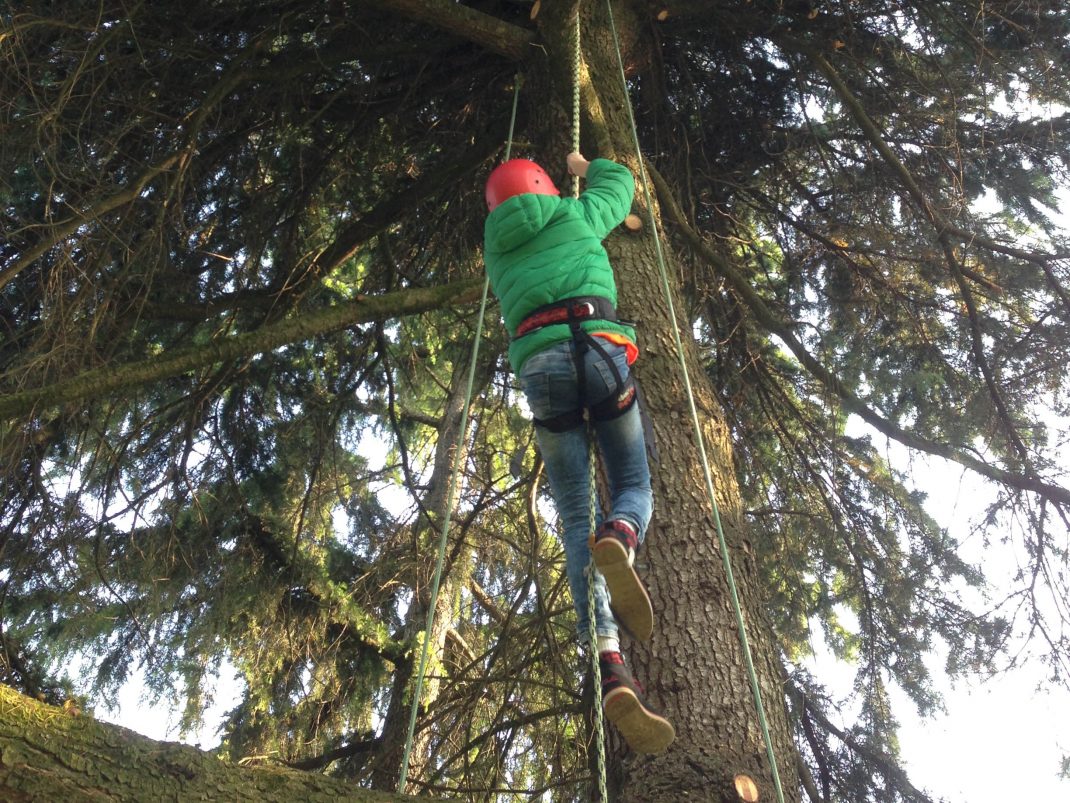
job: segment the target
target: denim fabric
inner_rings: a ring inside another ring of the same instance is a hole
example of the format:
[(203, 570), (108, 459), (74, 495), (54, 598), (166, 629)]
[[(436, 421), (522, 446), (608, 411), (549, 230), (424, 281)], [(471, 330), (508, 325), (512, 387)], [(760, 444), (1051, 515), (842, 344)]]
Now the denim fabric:
[[(567, 574), (577, 615), (578, 638), (586, 645), (589, 629), (586, 569), (589, 563), (588, 530), (590, 500), (587, 429), (582, 426), (558, 434), (538, 425), (535, 432), (562, 527)], [(631, 523), (642, 542), (652, 513), (652, 495), (642, 422), (637, 404), (623, 415), (594, 424), (610, 488), (612, 518)], [(534, 417), (545, 420), (580, 407), (573, 342), (558, 343), (528, 358), (518, 377)], [(596, 351), (588, 348), (584, 358), (588, 404), (596, 404), (614, 391), (615, 383), (611, 369)], [(601, 636), (617, 636), (618, 630), (609, 607), (609, 598), (602, 575), (595, 573), (596, 633)], [(624, 347), (603, 341), (604, 347), (624, 381), (629, 371)], [(602, 522), (602, 510), (596, 509), (596, 526)]]

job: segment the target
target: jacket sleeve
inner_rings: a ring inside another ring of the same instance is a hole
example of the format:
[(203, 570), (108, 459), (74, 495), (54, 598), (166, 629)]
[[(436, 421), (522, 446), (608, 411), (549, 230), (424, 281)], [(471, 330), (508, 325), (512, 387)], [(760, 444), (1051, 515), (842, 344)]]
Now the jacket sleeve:
[(598, 158), (590, 162), (586, 178), (587, 182), (586, 188), (579, 198), (585, 219), (600, 239), (605, 238), (611, 230), (622, 222), (630, 209), (635, 189), (634, 178), (628, 168), (609, 160)]

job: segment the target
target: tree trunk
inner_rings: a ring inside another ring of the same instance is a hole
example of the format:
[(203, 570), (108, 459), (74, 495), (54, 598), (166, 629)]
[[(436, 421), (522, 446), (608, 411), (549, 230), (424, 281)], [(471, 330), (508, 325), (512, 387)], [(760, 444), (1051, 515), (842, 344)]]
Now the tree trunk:
[[(736, 803), (741, 799), (732, 780), (741, 773), (755, 780), (762, 800), (777, 799), (749, 680), (692, 424), (669, 312), (642, 192), (625, 95), (604, 3), (583, 3), (583, 59), (588, 78), (583, 87), (587, 132), (584, 137), (585, 156), (607, 156), (630, 166), (640, 186), (635, 210), (646, 220), (641, 232), (616, 231), (606, 242), (618, 281), (620, 317), (637, 322), (641, 357), (636, 366), (656, 435), (661, 462), (652, 465), (655, 515), (639, 560), (655, 611), (655, 633), (649, 645), (628, 644), (624, 651), (654, 706), (663, 709), (676, 728), (678, 738), (663, 756), (634, 756), (610, 730), (610, 795), (618, 803), (675, 803), (680, 800)], [(733, 467), (731, 441), (717, 397), (698, 360), (671, 254), (666, 251), (671, 289), (720, 512), (786, 801), (799, 801), (794, 745), (786, 709), (775, 636), (765, 613), (760, 577), (749, 543)], [(642, 62), (645, 27), (624, 3), (613, 4), (626, 64)], [(568, 63), (569, 21), (551, 15), (565, 11), (552, 5), (539, 15), (552, 63)], [(547, 107), (570, 97), (568, 87), (558, 85)]]
[(0, 685), (0, 799), (9, 803), (72, 803), (107, 800), (116, 803), (157, 803), (171, 799), (226, 802), (247, 801), (290, 803), (295, 800), (364, 803), (395, 803), (432, 800), (363, 790), (338, 779), (277, 766), (241, 767), (228, 764), (209, 754), (186, 745), (153, 741), (121, 727), (98, 722), (79, 713), (45, 705)]
[[(384, 723), (382, 742), (371, 777), (373, 788), (397, 789), (421, 657), (422, 641), (418, 638), (423, 631), (430, 602), (431, 584), (443, 519), (445, 515), (455, 453), (463, 466), (469, 449), (469, 434), (460, 432), (471, 356), (455, 361), (444, 412), (441, 418), (431, 477), (422, 504), (435, 518), (432, 522), (421, 516), (414, 526), (423, 531), (418, 540), (424, 550), (417, 563), (414, 601), (406, 614), (406, 642), (414, 645), (411, 661), (395, 673), (390, 702)], [(451, 524), (447, 554), (453, 557), (444, 566), (430, 639), (431, 647), (420, 705), (424, 718), (431, 711), (442, 686), (444, 669), (443, 654), (448, 632), (455, 623), (457, 596), (460, 588), (467, 585), (472, 569), (470, 549), (462, 545), (463, 535)], [(418, 721), (410, 755), (407, 790), (415, 788), (413, 782), (420, 777), (430, 755), (430, 730)], [(483, 358), (477, 366), (472, 396), (476, 399), (491, 377), (495, 362)], [(459, 486), (455, 492), (455, 499), (461, 495)]]
[[(638, 297), (625, 291), (621, 304), (624, 318), (634, 310), (640, 320), (642, 357), (637, 369), (657, 438), (660, 462), (652, 466), (656, 511), (640, 560), (655, 612), (655, 634), (649, 646), (634, 645), (629, 651), (630, 662), (651, 693), (652, 702), (665, 708), (677, 731), (677, 740), (665, 755), (634, 760), (616, 744), (614, 773), (618, 801), (710, 800), (737, 803), (733, 777), (744, 773), (757, 781), (763, 799), (775, 799), (773, 783), (751, 690), (712, 513), (665, 303), (647, 292)], [(793, 742), (786, 712), (775, 638), (764, 612), (764, 602), (733, 471), (731, 441), (715, 394), (698, 361), (690, 337), (684, 337), (686, 360), (712, 471), (723, 530), (729, 547), (734, 575), (787, 801), (797, 799)], [(659, 280), (652, 247), (622, 237), (610, 249), (624, 286), (653, 288)]]

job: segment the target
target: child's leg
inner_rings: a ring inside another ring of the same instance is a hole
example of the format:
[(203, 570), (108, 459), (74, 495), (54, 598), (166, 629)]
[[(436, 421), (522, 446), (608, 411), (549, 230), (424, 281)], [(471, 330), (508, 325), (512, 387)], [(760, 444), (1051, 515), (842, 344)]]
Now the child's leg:
[(652, 513), (653, 500), (649, 468), (646, 452), (644, 432), (639, 408), (636, 403), (624, 414), (614, 419), (596, 423), (599, 445), (602, 452), (610, 487), (612, 506), (612, 518), (625, 520), (635, 530), (639, 543), (643, 541)]
[[(551, 490), (562, 526), (567, 575), (577, 615), (577, 633), (581, 643), (587, 645), (589, 638), (588, 583), (587, 570), (590, 560), (590, 551), (588, 542), (590, 505), (588, 453), (586, 430), (582, 426), (562, 433), (554, 433), (541, 427), (536, 427), (536, 433)], [(600, 573), (594, 572), (595, 590), (596, 632), (598, 636), (616, 638), (618, 630), (609, 605), (609, 598), (604, 579)], [(596, 506), (596, 526), (601, 520), (601, 511)]]
[[(599, 530), (594, 549), (594, 559), (607, 584), (613, 612), (632, 636), (640, 640), (649, 640), (653, 629), (653, 613), (649, 597), (633, 566), (635, 551), (644, 537), (652, 512), (652, 494), (642, 421), (638, 406), (634, 404), (625, 413), (614, 418), (594, 422), (610, 487), (612, 511), (607, 526)], [(622, 382), (628, 378), (629, 372), (624, 348), (617, 346), (606, 350)], [(603, 357), (594, 366), (604, 378), (609, 392), (618, 392), (612, 370)], [(595, 396), (592, 401), (597, 404), (601, 397)]]
[[(647, 460), (644, 430), (640, 411), (637, 402), (624, 414), (612, 419), (594, 422), (610, 486), (612, 518), (625, 520), (636, 533), (640, 544), (643, 540), (652, 512), (653, 502), (649, 468)], [(613, 345), (606, 348), (622, 381), (626, 381), (630, 373), (625, 348)], [(606, 392), (615, 390), (611, 369), (605, 365), (603, 359), (596, 359), (594, 365), (607, 387)], [(603, 396), (594, 396), (593, 401), (597, 403)], [(594, 384), (588, 371), (589, 383)]]
[[(536, 426), (535, 430), (551, 490), (562, 526), (567, 575), (577, 614), (577, 632), (583, 644), (589, 639), (588, 590), (586, 570), (590, 560), (588, 539), (590, 505), (587, 427), (581, 426), (562, 432), (554, 432), (542, 426)], [(578, 408), (579, 403), (572, 343), (566, 342), (551, 347), (532, 356), (525, 364), (519, 378), (533, 415), (537, 420), (548, 420)], [(600, 636), (616, 638), (618, 630), (610, 609), (604, 579), (595, 572), (596, 633)], [(601, 513), (596, 504), (596, 527), (601, 521)]]
[[(638, 455), (630, 454), (625, 447), (626, 442), (612, 438), (612, 426), (608, 433), (600, 432), (613, 500), (612, 516), (596, 532), (593, 557), (601, 575), (605, 578), (611, 601), (611, 609), (620, 623), (636, 639), (644, 642), (652, 636), (654, 621), (651, 601), (634, 565), (635, 555), (651, 514), (649, 476), (644, 453), (640, 444)], [(638, 410), (634, 406), (628, 413), (608, 423), (627, 426), (629, 417), (639, 418)], [(641, 445), (642, 424), (636, 421), (634, 429), (639, 429)]]

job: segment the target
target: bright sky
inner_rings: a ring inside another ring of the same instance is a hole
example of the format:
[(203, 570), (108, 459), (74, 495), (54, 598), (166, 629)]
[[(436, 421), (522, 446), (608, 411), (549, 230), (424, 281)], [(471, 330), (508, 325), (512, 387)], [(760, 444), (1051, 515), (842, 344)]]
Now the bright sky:
[[(1046, 670), (1035, 661), (1013, 671), (988, 679), (959, 680), (953, 688), (941, 669), (944, 656), (938, 653), (927, 663), (945, 700), (946, 714), (922, 720), (905, 694), (893, 688), (894, 711), (900, 723), (900, 748), (912, 783), (936, 799), (955, 803), (1051, 803), (1070, 800), (1070, 781), (1059, 777), (1063, 755), (1070, 756), (1070, 691), (1045, 684)], [(930, 492), (925, 509), (963, 545), (958, 554), (971, 563), (981, 565), (994, 582), (1018, 569), (1019, 542), (982, 544), (978, 536), (969, 537), (970, 525), (993, 495), (977, 475), (940, 459), (914, 456), (912, 462), (916, 486)], [(815, 661), (815, 669), (825, 678), (836, 673), (836, 660), (826, 655)], [(892, 460), (905, 456), (905, 451), (891, 446), (885, 453)], [(852, 672), (842, 672), (845, 685), (851, 682)]]
[[(1070, 800), (1070, 780), (1059, 777), (1064, 757), (1070, 757), (1070, 690), (1047, 683), (1049, 673), (1035, 661), (1008, 673), (983, 681), (959, 682), (956, 688), (943, 684), (947, 714), (928, 721), (906, 716), (909, 707), (905, 700), (898, 706), (902, 725), (901, 749), (916, 785), (951, 803), (1005, 803), (1009, 801), (1044, 803)], [(960, 552), (966, 559), (983, 565), (987, 575), (997, 581), (998, 568), (1008, 578), (1020, 565), (1022, 547), (1012, 539), (1008, 545), (993, 543), (983, 548), (977, 537), (968, 540), (969, 525), (993, 494), (975, 474), (934, 458), (919, 474), (919, 487), (931, 493), (926, 507), (930, 514), (965, 545)], [(1060, 209), (1070, 209), (1070, 192), (1065, 188), (1058, 190)], [(1057, 427), (1065, 432), (1067, 421), (1052, 421), (1052, 445), (1058, 444)], [(1070, 217), (1057, 216), (1064, 231), (1070, 231)], [(939, 665), (933, 662), (934, 675), (940, 678)]]
[(964, 687), (947, 694), (948, 714), (930, 722), (904, 717), (901, 748), (914, 784), (954, 803), (1005, 803), (1015, 801), (1046, 803), (1070, 800), (1070, 781), (1058, 778), (1063, 755), (1070, 754), (1070, 698), (1066, 692), (1040, 693), (1035, 690), (1044, 673), (1028, 670), (992, 680), (984, 686)]

